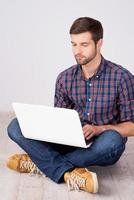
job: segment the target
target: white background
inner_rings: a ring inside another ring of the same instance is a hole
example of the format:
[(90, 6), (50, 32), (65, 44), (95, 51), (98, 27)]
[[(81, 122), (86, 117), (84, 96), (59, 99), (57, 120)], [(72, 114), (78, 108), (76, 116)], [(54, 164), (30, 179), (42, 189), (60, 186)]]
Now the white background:
[(79, 17), (88, 16), (97, 19), (102, 22), (104, 29), (104, 42), (102, 50), (102, 55), (107, 59), (122, 65), (133, 73), (134, 73), (134, 0), (115, 0), (111, 1), (103, 0), (96, 0), (92, 1), (88, 0), (31, 0), (0, 0), (0, 111), (12, 111), (11, 102), (20, 102), (38, 104), (53, 105), (55, 82), (58, 73), (76, 63), (73, 57), (70, 41), (69, 30), (74, 20)]

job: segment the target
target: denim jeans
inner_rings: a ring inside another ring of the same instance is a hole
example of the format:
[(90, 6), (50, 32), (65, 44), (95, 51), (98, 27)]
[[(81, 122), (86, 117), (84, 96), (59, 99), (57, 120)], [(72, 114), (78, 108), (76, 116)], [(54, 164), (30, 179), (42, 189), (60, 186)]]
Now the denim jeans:
[(112, 130), (108, 130), (103, 132), (98, 136), (94, 140), (92, 144), (89, 148), (85, 148), (75, 147), (65, 145), (57, 144), (41, 141), (34, 140), (32, 139), (28, 139), (23, 136), (19, 126), (19, 124), (16, 118), (14, 118), (9, 125), (7, 129), (9, 137), (15, 142), (28, 154), (31, 159), (42, 172), (51, 179), (57, 183), (61, 181), (65, 172), (73, 169), (76, 167), (87, 167), (95, 165), (98, 166), (102, 166), (111, 165), (117, 162), (125, 149), (125, 145), (128, 138), (123, 137), (116, 131)]

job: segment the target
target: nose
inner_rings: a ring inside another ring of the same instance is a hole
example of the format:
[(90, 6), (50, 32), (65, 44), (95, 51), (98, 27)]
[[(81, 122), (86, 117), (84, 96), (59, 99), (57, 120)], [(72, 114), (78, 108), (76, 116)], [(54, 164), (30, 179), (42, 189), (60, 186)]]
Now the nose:
[(81, 55), (82, 51), (80, 47), (75, 47), (74, 49), (74, 53), (77, 57), (77, 55)]

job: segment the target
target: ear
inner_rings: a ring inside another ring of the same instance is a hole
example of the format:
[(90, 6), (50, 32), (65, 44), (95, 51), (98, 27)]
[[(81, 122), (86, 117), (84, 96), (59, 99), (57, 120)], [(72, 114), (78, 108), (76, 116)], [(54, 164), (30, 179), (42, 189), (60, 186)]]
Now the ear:
[(100, 50), (102, 46), (103, 42), (103, 39), (100, 39), (97, 43), (97, 49)]

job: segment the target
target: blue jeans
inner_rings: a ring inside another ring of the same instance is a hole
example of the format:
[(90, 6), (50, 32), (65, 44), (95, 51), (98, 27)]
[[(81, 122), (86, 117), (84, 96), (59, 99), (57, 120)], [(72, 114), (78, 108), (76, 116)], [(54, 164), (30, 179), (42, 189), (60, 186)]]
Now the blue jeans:
[(22, 134), (17, 120), (16, 118), (12, 120), (7, 129), (9, 137), (15, 142), (28, 154), (31, 159), (42, 172), (51, 179), (57, 183), (62, 181), (64, 173), (73, 169), (76, 167), (87, 167), (95, 165), (100, 166), (112, 165), (117, 162), (125, 149), (125, 145), (128, 138), (123, 138), (119, 133), (113, 130), (108, 130), (103, 132), (98, 136), (94, 140), (91, 146), (87, 149), (83, 148), (75, 147), (64, 145), (57, 144), (25, 138)]

